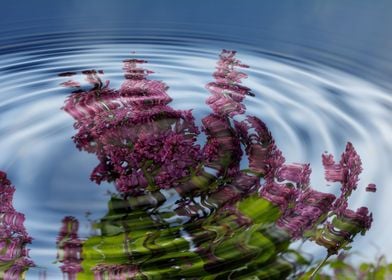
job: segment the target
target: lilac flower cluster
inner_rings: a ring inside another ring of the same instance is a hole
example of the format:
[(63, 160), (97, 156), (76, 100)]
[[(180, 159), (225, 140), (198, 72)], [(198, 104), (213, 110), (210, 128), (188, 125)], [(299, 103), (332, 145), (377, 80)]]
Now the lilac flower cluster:
[[(283, 156), (274, 143), (271, 135), (264, 123), (254, 117), (249, 117), (244, 121), (236, 124), (239, 130), (249, 158), (249, 167), (252, 171), (263, 175), (265, 180), (260, 192), (261, 196), (279, 206), (282, 212), (282, 217), (277, 221), (277, 225), (290, 233), (293, 238), (301, 238), (307, 235), (317, 243), (326, 247), (331, 252), (336, 253), (338, 248), (343, 248), (343, 242), (350, 242), (357, 233), (364, 232), (370, 228), (372, 217), (368, 212), (367, 208), (363, 207), (354, 212), (348, 208), (347, 199), (353, 190), (357, 189), (358, 177), (361, 171), (361, 160), (350, 142), (348, 144), (339, 164), (335, 164), (331, 155), (323, 155), (323, 163), (325, 167), (327, 181), (341, 181), (341, 195), (337, 198), (332, 194), (315, 191), (309, 187), (309, 177), (311, 170), (308, 164), (286, 164)], [(352, 227), (344, 228), (332, 227), (334, 223), (326, 220), (331, 216), (335, 216), (339, 219), (352, 223)], [(371, 183), (369, 189), (375, 192), (375, 185)], [(248, 133), (248, 129), (253, 129), (256, 133)], [(323, 227), (323, 230), (315, 230), (319, 227)], [(335, 252), (329, 247), (334, 246)], [(329, 236), (328, 243), (326, 236)]]
[(75, 280), (78, 272), (84, 271), (81, 266), (82, 258), (82, 241), (78, 237), (78, 233), (79, 223), (77, 219), (70, 216), (66, 216), (62, 221), (62, 226), (60, 230), (58, 235), (56, 244), (58, 249), (57, 260), (63, 264), (59, 267), (63, 273), (63, 274), (67, 275), (69, 280)]
[(21, 278), (23, 274), (29, 267), (34, 266), (34, 263), (28, 258), (28, 251), (25, 246), (32, 241), (31, 237), (28, 234), (24, 226), (24, 222), (25, 218), (23, 214), (16, 211), (12, 204), (13, 196), (15, 189), (7, 178), (6, 173), (0, 171), (0, 278), (7, 280), (16, 280)]
[(235, 52), (233, 51), (223, 50), (220, 55), (220, 59), (217, 64), (216, 70), (213, 74), (215, 81), (207, 84), (206, 87), (212, 94), (207, 100), (206, 102), (213, 110), (215, 114), (223, 116), (229, 116), (231, 117), (237, 114), (241, 114), (245, 112), (245, 106), (241, 103), (246, 95), (252, 95), (249, 88), (240, 85), (242, 79), (248, 77), (245, 73), (237, 71), (234, 67), (240, 67), (247, 68), (248, 66), (242, 63), (237, 59), (235, 57)]
[(199, 132), (194, 123), (194, 119), (190, 111), (183, 111), (175, 110), (166, 105), (171, 99), (166, 92), (167, 87), (163, 82), (147, 80), (146, 76), (152, 72), (141, 68), (137, 64), (146, 62), (142, 60), (131, 59), (124, 61), (125, 80), (118, 91), (108, 88), (108, 81), (104, 87), (97, 72), (93, 70), (84, 73), (88, 82), (94, 86), (90, 91), (81, 91), (79, 84), (76, 90), (67, 101), (64, 110), (71, 114), (77, 121), (74, 127), (78, 129), (77, 135), (73, 138), (79, 148), (98, 155), (100, 163), (92, 173), (91, 178), (98, 183), (103, 181), (114, 182), (118, 190), (125, 195), (133, 195), (171, 187), (178, 185), (180, 179), (191, 174), (198, 164), (202, 156), (200, 146), (195, 143)]
[[(212, 95), (205, 101), (214, 112), (203, 118), (201, 131), (208, 137), (204, 148), (195, 143), (200, 132), (190, 111), (175, 110), (167, 105), (172, 100), (166, 92), (168, 87), (162, 82), (146, 79), (151, 72), (138, 66), (145, 60), (131, 59), (124, 61), (125, 80), (119, 90), (109, 89), (109, 82), (103, 83), (100, 78), (101, 73), (93, 70), (83, 71), (92, 88), (84, 91), (80, 84), (71, 80), (64, 85), (77, 88), (66, 102), (64, 109), (76, 119), (75, 127), (78, 131), (74, 138), (77, 148), (96, 154), (100, 162), (90, 177), (98, 183), (102, 181), (114, 182), (119, 192), (126, 197), (132, 195), (144, 195), (162, 189), (174, 188), (181, 196), (203, 193), (210, 204), (232, 209), (235, 202), (253, 192), (258, 192), (260, 196), (279, 207), (281, 215), (276, 225), (290, 234), (292, 239), (309, 238), (328, 249), (329, 254), (334, 254), (351, 242), (355, 235), (370, 229), (372, 217), (365, 206), (355, 211), (348, 209), (347, 199), (357, 187), (361, 166), (361, 161), (352, 144), (348, 143), (339, 163), (335, 163), (331, 154), (322, 156), (327, 181), (341, 182), (341, 195), (337, 198), (332, 194), (320, 192), (311, 188), (309, 178), (311, 171), (310, 164), (286, 163), (266, 124), (254, 116), (239, 116), (245, 113), (245, 106), (242, 102), (246, 96), (254, 96), (250, 89), (240, 84), (247, 75), (236, 69), (249, 67), (235, 58), (235, 51), (223, 50), (213, 76), (215, 80), (205, 85)], [(194, 216), (198, 211), (197, 206), (190, 200), (184, 199), (176, 209), (179, 215)], [(249, 166), (247, 170), (240, 170), (240, 162), (244, 152), (248, 158)], [(377, 189), (373, 183), (366, 189), (372, 193)], [(211, 174), (207, 169), (214, 169), (216, 174)], [(261, 177), (265, 181), (260, 184)]]
[(325, 177), (327, 181), (334, 182), (341, 182), (341, 195), (335, 204), (336, 208), (342, 207), (346, 207), (345, 202), (352, 192), (352, 191), (356, 189), (360, 174), (362, 170), (360, 157), (356, 152), (351, 142), (347, 143), (345, 152), (342, 155), (339, 164), (336, 164), (334, 161), (333, 155), (327, 154), (322, 155), (323, 164), (325, 169)]
[[(360, 158), (352, 144), (348, 143), (339, 163), (335, 163), (332, 155), (323, 155), (322, 159), (327, 180), (341, 183), (341, 194), (337, 199), (334, 194), (325, 193), (314, 190), (310, 187), (309, 178), (311, 171), (309, 164), (286, 164), (281, 152), (277, 147), (266, 125), (259, 119), (253, 116), (247, 116), (245, 120), (239, 121), (234, 120), (236, 134), (245, 148), (245, 152), (248, 157), (250, 171), (263, 177), (265, 181), (260, 190), (260, 195), (280, 207), (282, 215), (277, 222), (277, 226), (287, 231), (295, 239), (302, 238), (306, 236), (327, 248), (329, 254), (336, 254), (338, 250), (348, 244), (357, 233), (364, 232), (370, 228), (372, 220), (372, 216), (366, 207), (362, 207), (355, 211), (348, 209), (347, 199), (357, 187), (359, 175), (362, 171)], [(245, 112), (245, 107), (241, 103), (245, 95), (249, 95), (250, 89), (240, 86), (241, 79), (246, 77), (246, 74), (236, 71), (234, 66), (247, 67), (238, 60), (234, 58), (235, 52), (223, 50), (217, 65), (217, 70), (213, 75), (216, 81), (206, 86), (214, 96), (207, 99), (207, 103), (221, 119), (228, 119)], [(376, 188), (374, 184), (369, 184), (367, 191), (375, 192)], [(241, 156), (239, 151), (237, 156)]]
[[(351, 195), (352, 191), (357, 189), (357, 185), (359, 180), (359, 176), (362, 170), (360, 157), (356, 152), (351, 142), (347, 143), (345, 151), (342, 155), (339, 164), (335, 163), (332, 155), (323, 155), (323, 164), (325, 168), (325, 176), (327, 181), (336, 182), (341, 182), (341, 194), (334, 202), (330, 210), (330, 216), (333, 216), (332, 221), (327, 221), (322, 228), (318, 229), (316, 236), (313, 239), (319, 244), (327, 248), (329, 255), (336, 254), (338, 250), (348, 245), (356, 234), (360, 233), (364, 234), (371, 226), (373, 218), (367, 207), (361, 207), (354, 211), (348, 208), (347, 198)], [(375, 192), (376, 188), (375, 184), (368, 184), (367, 191)]]

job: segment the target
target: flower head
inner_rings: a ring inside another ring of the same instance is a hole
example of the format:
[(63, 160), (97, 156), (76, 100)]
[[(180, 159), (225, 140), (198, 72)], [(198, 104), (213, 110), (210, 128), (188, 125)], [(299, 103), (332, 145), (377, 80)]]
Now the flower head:
[(105, 181), (114, 182), (118, 191), (125, 195), (140, 194), (150, 191), (175, 187), (179, 180), (191, 175), (192, 170), (196, 169), (201, 158), (201, 147), (195, 143), (199, 131), (194, 123), (194, 119), (190, 111), (175, 110), (166, 105), (172, 100), (166, 93), (168, 87), (162, 82), (154, 80), (148, 80), (146, 76), (152, 72), (137, 66), (145, 61), (136, 59), (124, 60), (125, 80), (118, 91), (103, 85), (97, 72), (93, 70), (84, 71), (88, 81), (94, 87), (90, 90), (74, 92), (67, 100), (64, 109), (76, 119), (75, 127), (79, 132), (73, 137), (78, 148), (96, 154), (100, 162), (91, 175), (91, 179), (98, 183)]
[(356, 189), (360, 174), (362, 170), (360, 157), (356, 152), (352, 144), (349, 141), (346, 146), (345, 152), (342, 154), (340, 162), (337, 164), (335, 163), (332, 155), (324, 154), (322, 157), (323, 163), (325, 170), (325, 177), (327, 181), (336, 182), (340, 182), (342, 186), (341, 189), (343, 197), (348, 197), (352, 191)]
[(77, 273), (83, 271), (81, 265), (82, 259), (81, 255), (82, 249), (82, 241), (78, 237), (78, 231), (79, 223), (77, 219), (71, 216), (66, 216), (62, 221), (62, 226), (59, 232), (57, 239), (57, 243), (58, 253), (57, 257), (58, 261), (62, 263), (60, 267), (61, 271), (68, 276), (68, 280), (75, 280)]
[[(21, 275), (30, 267), (35, 265), (28, 257), (28, 251), (25, 246), (32, 241), (31, 237), (28, 234), (24, 226), (25, 216), (21, 213), (17, 212), (12, 205), (13, 195), (15, 188), (7, 178), (6, 173), (0, 171), (0, 275), (4, 272), (4, 279), (20, 279)], [(3, 269), (1, 265), (2, 263), (6, 264)]]
[(331, 194), (320, 192), (310, 189), (299, 193), (294, 204), (293, 208), (286, 210), (282, 217), (278, 220), (277, 225), (282, 228), (286, 230), (290, 233), (293, 238), (297, 239), (303, 237), (305, 231), (310, 229), (316, 226), (321, 223), (320, 219), (324, 216), (324, 220), (331, 209), (331, 203), (335, 200), (335, 196)]
[(329, 255), (337, 254), (340, 249), (345, 249), (348, 244), (352, 242), (354, 237), (359, 233), (363, 234), (370, 229), (371, 225), (373, 219), (371, 214), (366, 207), (362, 207), (354, 211), (349, 209), (345, 209), (337, 213), (334, 217), (331, 222), (327, 222), (322, 229), (319, 229), (314, 239), (316, 243), (327, 248)]
[[(285, 239), (309, 238), (326, 247), (329, 253), (336, 253), (347, 245), (358, 232), (364, 232), (370, 228), (372, 217), (364, 206), (355, 212), (349, 209), (347, 199), (356, 188), (361, 167), (361, 161), (352, 144), (348, 143), (339, 163), (335, 163), (332, 155), (322, 155), (327, 181), (342, 182), (341, 195), (337, 198), (332, 194), (316, 191), (311, 188), (309, 180), (311, 169), (309, 164), (287, 163), (265, 123), (255, 116), (238, 116), (245, 113), (244, 98), (252, 92), (240, 83), (247, 75), (239, 71), (238, 67), (248, 67), (235, 58), (235, 51), (223, 50), (213, 74), (214, 80), (205, 86), (211, 94), (206, 102), (213, 112), (202, 119), (202, 130), (206, 137), (206, 144), (202, 148), (197, 141), (200, 133), (191, 111), (175, 110), (169, 106), (171, 99), (167, 93), (168, 87), (162, 82), (146, 78), (152, 72), (139, 66), (145, 60), (131, 59), (124, 61), (124, 81), (119, 90), (111, 89), (100, 80), (99, 73), (93, 70), (85, 71), (86, 79), (93, 87), (86, 91), (80, 87), (68, 98), (64, 109), (76, 119), (75, 127), (78, 131), (73, 140), (79, 149), (96, 154), (99, 161), (90, 178), (99, 184), (103, 181), (113, 182), (128, 206), (128, 200), (143, 198), (137, 203), (146, 207), (156, 203), (145, 203), (145, 198), (160, 194), (164, 201), (163, 189), (174, 189), (180, 197), (175, 206), (173, 215), (201, 219), (213, 212), (215, 216), (207, 220), (207, 227), (211, 226), (208, 221), (215, 221), (210, 236), (222, 235), (225, 241), (240, 227), (249, 225), (254, 221), (240, 211), (241, 200), (251, 197), (248, 203), (259, 200), (275, 211), (276, 226), (286, 232)], [(97, 264), (93, 270), (97, 279), (110, 278), (122, 279), (136, 277), (139, 272), (139, 266), (127, 264)], [(58, 241), (65, 240), (61, 245), (71, 253), (78, 252), (75, 246), (79, 242), (68, 244), (67, 238), (76, 238), (77, 225), (69, 218), (60, 232), (65, 232)], [(217, 242), (198, 249), (198, 253), (210, 260), (217, 261), (213, 248), (221, 246)], [(69, 272), (75, 273), (78, 269), (77, 262), (68, 262)], [(248, 168), (240, 169), (246, 161), (241, 160), (244, 152), (248, 158)], [(369, 185), (367, 191), (375, 191), (375, 185)], [(217, 221), (221, 218), (229, 218), (229, 223)]]
[(206, 102), (212, 109), (214, 113), (223, 117), (227, 116), (232, 117), (239, 114), (243, 114), (245, 111), (245, 106), (241, 103), (247, 94), (251, 96), (250, 89), (244, 86), (240, 85), (242, 79), (246, 78), (247, 74), (235, 70), (236, 67), (249, 67), (246, 65), (242, 64), (239, 60), (235, 58), (235, 51), (223, 50), (220, 55), (220, 59), (217, 63), (216, 70), (213, 74), (215, 81), (207, 84), (206, 87), (212, 95), (208, 98)]

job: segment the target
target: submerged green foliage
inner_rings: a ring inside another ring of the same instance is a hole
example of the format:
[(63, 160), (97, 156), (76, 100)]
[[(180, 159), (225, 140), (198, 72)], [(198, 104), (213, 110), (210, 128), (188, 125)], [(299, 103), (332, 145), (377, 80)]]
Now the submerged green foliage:
[[(168, 222), (177, 214), (169, 211), (165, 212), (151, 211), (144, 209), (134, 209), (128, 212), (126, 208), (117, 208), (121, 203), (128, 204), (113, 197), (109, 203), (109, 210), (107, 215), (93, 226), (101, 233), (89, 238), (83, 244), (83, 259), (82, 264), (83, 272), (78, 274), (77, 279), (93, 279), (94, 269), (100, 265), (125, 265), (137, 267), (137, 274), (132, 279), (226, 279), (230, 277), (236, 279), (281, 279), (286, 277), (292, 272), (292, 265), (282, 258), (281, 254), (288, 249), (289, 237), (286, 233), (275, 228), (274, 223), (280, 216), (279, 209), (271, 203), (253, 194), (237, 203), (233, 209), (221, 209), (212, 214), (195, 222), (175, 225)], [(246, 225), (240, 220), (246, 220)]]

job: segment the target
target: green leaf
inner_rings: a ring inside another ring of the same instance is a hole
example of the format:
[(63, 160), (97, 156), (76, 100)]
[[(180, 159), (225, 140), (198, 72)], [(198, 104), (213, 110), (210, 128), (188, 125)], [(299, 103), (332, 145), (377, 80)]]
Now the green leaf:
[(251, 218), (254, 223), (261, 224), (265, 224), (275, 222), (281, 215), (280, 209), (268, 201), (262, 198), (257, 195), (253, 195), (244, 199), (237, 203), (237, 206), (241, 213), (250, 218)]

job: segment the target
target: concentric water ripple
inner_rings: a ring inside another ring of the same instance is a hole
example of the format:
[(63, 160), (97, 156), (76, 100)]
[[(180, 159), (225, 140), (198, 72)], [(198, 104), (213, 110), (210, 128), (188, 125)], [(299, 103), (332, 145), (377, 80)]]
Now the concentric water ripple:
[[(311, 183), (315, 189), (338, 192), (337, 186), (326, 186), (321, 163), (321, 155), (325, 150), (339, 156), (347, 141), (352, 142), (361, 156), (364, 169), (361, 178), (360, 189), (350, 201), (353, 208), (366, 205), (374, 212), (374, 224), (367, 236), (354, 242), (354, 249), (368, 250), (374, 253), (378, 245), (386, 255), (392, 255), (392, 244), (387, 233), (392, 229), (388, 222), (389, 186), (392, 146), (390, 114), (392, 107), (392, 97), (386, 88), (348, 73), (317, 63), (253, 48), (234, 42), (216, 42), (209, 36), (169, 37), (123, 35), (118, 37), (93, 33), (34, 34), (29, 37), (13, 38), (11, 47), (0, 47), (0, 169), (6, 171), (16, 187), (15, 208), (26, 215), (26, 227), (33, 239), (30, 255), (38, 266), (28, 271), (28, 277), (36, 276), (44, 269), (50, 279), (61, 279), (61, 272), (56, 263), (56, 238), (64, 216), (71, 215), (80, 220), (80, 238), (88, 237), (91, 231), (89, 220), (101, 218), (107, 210), (108, 190), (115, 190), (110, 184), (98, 187), (89, 180), (89, 174), (97, 163), (96, 157), (78, 151), (70, 138), (75, 134), (72, 118), (61, 109), (68, 94), (59, 84), (65, 80), (56, 75), (61, 72), (91, 69), (102, 69), (113, 87), (117, 88), (123, 79), (122, 60), (131, 56), (147, 60), (149, 69), (154, 70), (153, 79), (164, 81), (169, 87), (168, 93), (173, 99), (171, 106), (176, 109), (192, 109), (198, 125), (203, 117), (211, 112), (204, 102), (209, 95), (204, 85), (211, 81), (211, 75), (221, 48), (236, 49), (241, 60), (251, 67), (245, 70), (249, 77), (243, 84), (252, 89), (255, 97), (247, 97), (244, 103), (250, 115), (257, 116), (267, 124), (288, 162), (310, 162), (312, 167)], [(366, 182), (375, 182), (379, 187), (379, 193), (370, 194), (363, 191)]]

